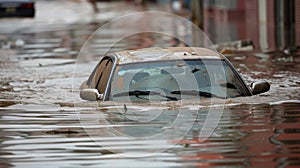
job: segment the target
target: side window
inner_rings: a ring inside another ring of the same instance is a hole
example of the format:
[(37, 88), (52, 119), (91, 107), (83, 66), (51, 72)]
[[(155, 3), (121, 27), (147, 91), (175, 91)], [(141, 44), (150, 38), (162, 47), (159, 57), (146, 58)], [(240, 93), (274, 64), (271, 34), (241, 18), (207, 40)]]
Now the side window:
[(104, 69), (100, 77), (96, 87), (98, 89), (99, 93), (104, 93), (107, 85), (108, 79), (109, 81), (109, 76), (110, 76), (113, 64), (111, 60), (108, 60), (105, 65)]
[(92, 78), (88, 80), (88, 83), (91, 88), (97, 88), (100, 94), (104, 93), (106, 88), (109, 77), (110, 76), (113, 64), (112, 60), (108, 57), (102, 60), (95, 69), (92, 76), (91, 76)]

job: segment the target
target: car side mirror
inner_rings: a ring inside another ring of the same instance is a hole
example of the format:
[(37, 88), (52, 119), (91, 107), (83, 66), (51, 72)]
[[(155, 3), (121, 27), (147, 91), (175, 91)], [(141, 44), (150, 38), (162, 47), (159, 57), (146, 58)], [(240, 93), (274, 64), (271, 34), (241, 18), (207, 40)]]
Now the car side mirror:
[(97, 89), (93, 89), (90, 88), (86, 89), (82, 89), (80, 92), (80, 97), (85, 100), (94, 101), (103, 99), (103, 94), (99, 94), (98, 90)]
[(85, 81), (81, 84), (80, 89), (86, 89), (90, 87), (87, 85), (87, 81)]
[(254, 82), (251, 84), (252, 94), (255, 95), (269, 91), (270, 87), (270, 84), (266, 81), (260, 81), (258, 82)]

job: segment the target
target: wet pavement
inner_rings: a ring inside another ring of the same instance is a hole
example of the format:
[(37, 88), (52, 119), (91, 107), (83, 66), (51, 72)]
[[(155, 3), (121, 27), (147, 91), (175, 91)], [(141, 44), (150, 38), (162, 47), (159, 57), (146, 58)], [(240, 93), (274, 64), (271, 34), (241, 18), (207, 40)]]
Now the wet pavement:
[[(100, 14), (94, 14), (90, 5), (82, 1), (37, 1), (37, 16), (33, 19), (0, 19), (0, 73), (1, 77), (0, 86), (0, 167), (201, 167), (208, 166), (231, 167), (300, 167), (300, 109), (300, 77), (300, 58), (298, 54), (289, 55), (279, 52), (272, 53), (248, 52), (242, 52), (226, 55), (248, 83), (264, 79), (271, 83), (271, 90), (261, 95), (243, 98), (229, 99), (219, 104), (226, 104), (216, 128), (209, 138), (204, 140), (199, 137), (204, 119), (208, 117), (207, 106), (196, 101), (177, 104), (167, 104), (171, 108), (167, 108), (159, 118), (151, 122), (137, 123), (126, 121), (117, 108), (115, 103), (110, 102), (102, 103), (96, 109), (104, 118), (112, 121), (112, 125), (108, 126), (104, 124), (89, 124), (86, 130), (79, 114), (94, 117), (96, 108), (79, 99), (78, 90), (81, 83), (86, 79), (100, 57), (92, 55), (85, 60), (77, 62), (76, 58), (83, 44), (96, 29), (114, 18), (131, 12), (144, 10), (141, 6), (124, 6), (121, 2), (113, 3), (99, 2)], [(193, 125), (189, 132), (181, 139), (175, 143), (172, 135), (166, 135), (166, 139), (159, 139), (153, 142), (153, 146), (147, 146), (136, 139), (127, 139), (121, 136), (117, 137), (101, 136), (95, 140), (89, 132), (95, 133), (111, 127), (136, 137), (141, 133), (154, 134), (163, 129), (181, 130), (181, 125), (176, 125), (170, 128), (170, 121), (177, 114), (176, 109), (181, 109), (186, 113), (194, 113)], [(138, 35), (121, 41), (113, 47), (114, 51), (161, 45), (168, 46), (178, 46), (183, 45), (171, 38), (150, 33)], [(95, 51), (103, 52), (114, 38), (119, 38), (116, 34), (122, 30), (126, 32), (126, 28), (116, 30), (112, 29), (102, 30), (103, 34), (97, 34)], [(140, 157), (121, 156), (111, 151), (138, 151), (141, 156), (145, 153), (153, 152), (153, 147), (157, 150), (155, 154), (148, 157)], [(159, 106), (134, 105), (126, 107), (148, 112), (157, 111)], [(81, 70), (74, 78), (74, 68)], [(126, 117), (136, 117), (136, 113), (129, 113)], [(139, 117), (147, 117), (147, 113), (141, 113)], [(189, 38), (189, 32), (182, 35)], [(105, 149), (100, 146), (99, 142), (105, 145)], [(178, 29), (178, 34), (183, 30)], [(119, 105), (122, 110), (123, 104)]]

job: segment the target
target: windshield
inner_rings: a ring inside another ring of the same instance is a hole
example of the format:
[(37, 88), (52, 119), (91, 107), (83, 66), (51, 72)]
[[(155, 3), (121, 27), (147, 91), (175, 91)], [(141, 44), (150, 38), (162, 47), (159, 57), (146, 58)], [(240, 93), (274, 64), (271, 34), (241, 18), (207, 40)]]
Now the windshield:
[(238, 77), (224, 60), (214, 59), (198, 59), (196, 60), (174, 60), (126, 64), (117, 66), (116, 69), (111, 86), (111, 90), (109, 98), (111, 100), (179, 100), (184, 99), (207, 98), (215, 97), (220, 98), (229, 98), (233, 97), (244, 96), (243, 87)]

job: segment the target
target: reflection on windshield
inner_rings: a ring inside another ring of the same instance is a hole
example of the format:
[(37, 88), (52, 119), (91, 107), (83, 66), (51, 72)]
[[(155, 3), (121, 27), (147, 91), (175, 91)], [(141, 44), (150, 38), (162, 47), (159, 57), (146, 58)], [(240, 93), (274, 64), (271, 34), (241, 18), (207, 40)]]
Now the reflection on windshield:
[(202, 97), (213, 97), (224, 98), (242, 96), (243, 94), (241, 84), (232, 69), (228, 66), (224, 60), (208, 59), (199, 59), (195, 60), (179, 60), (139, 63), (126, 64), (117, 66), (112, 83), (110, 98), (112, 100), (171, 100), (190, 99)]

